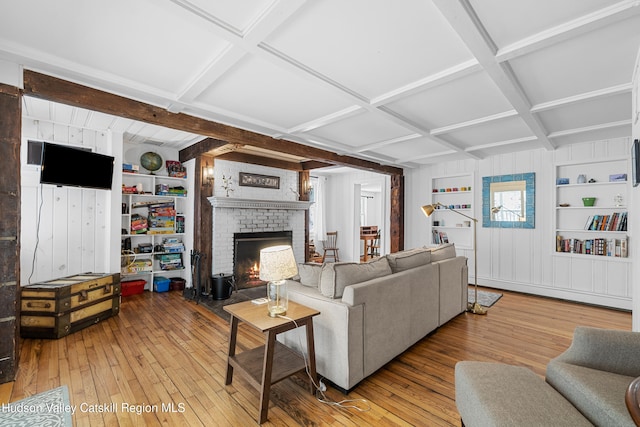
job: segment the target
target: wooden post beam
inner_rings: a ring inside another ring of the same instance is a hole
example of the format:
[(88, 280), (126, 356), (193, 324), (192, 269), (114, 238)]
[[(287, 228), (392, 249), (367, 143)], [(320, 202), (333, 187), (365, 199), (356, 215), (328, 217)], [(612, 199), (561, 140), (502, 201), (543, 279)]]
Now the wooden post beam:
[[(285, 140), (276, 139), (271, 137), (182, 113), (172, 113), (163, 108), (141, 102), (29, 70), (24, 70), (24, 94), (30, 96), (88, 109), (205, 136), (228, 143), (254, 146), (273, 151), (291, 154), (313, 160), (391, 175), (403, 173), (401, 168), (383, 165), (371, 161), (343, 155)], [(210, 141), (205, 140), (195, 144), (192, 152), (185, 152), (181, 157), (182, 161), (190, 160), (207, 151)], [(202, 143), (205, 147), (199, 148)]]

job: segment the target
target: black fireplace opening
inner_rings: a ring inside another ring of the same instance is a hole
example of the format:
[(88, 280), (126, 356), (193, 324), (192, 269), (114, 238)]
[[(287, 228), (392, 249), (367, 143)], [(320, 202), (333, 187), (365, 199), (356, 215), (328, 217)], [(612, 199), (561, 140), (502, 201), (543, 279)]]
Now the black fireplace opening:
[(276, 231), (274, 232), (260, 232), (234, 233), (234, 243), (233, 272), (237, 288), (239, 289), (252, 288), (266, 284), (266, 282), (259, 279), (260, 250), (271, 246), (282, 245), (292, 245), (292, 231)]

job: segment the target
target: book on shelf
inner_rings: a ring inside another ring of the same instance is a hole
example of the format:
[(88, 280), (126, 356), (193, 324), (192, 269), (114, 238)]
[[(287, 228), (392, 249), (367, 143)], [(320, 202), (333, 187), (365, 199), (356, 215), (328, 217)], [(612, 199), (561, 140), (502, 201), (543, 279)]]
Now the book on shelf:
[(565, 239), (559, 235), (556, 238), (556, 252), (571, 253), (589, 255), (616, 257), (622, 257), (626, 258), (628, 255), (627, 237), (619, 239), (613, 238), (607, 239), (603, 238), (585, 239), (569, 238)]
[(623, 212), (615, 212), (609, 215), (594, 215), (588, 217), (584, 227), (585, 230), (594, 231), (627, 231), (627, 211)]
[(435, 230), (433, 230), (433, 236), (432, 240), (434, 244), (438, 244), (449, 243), (448, 237), (446, 233), (446, 232)]

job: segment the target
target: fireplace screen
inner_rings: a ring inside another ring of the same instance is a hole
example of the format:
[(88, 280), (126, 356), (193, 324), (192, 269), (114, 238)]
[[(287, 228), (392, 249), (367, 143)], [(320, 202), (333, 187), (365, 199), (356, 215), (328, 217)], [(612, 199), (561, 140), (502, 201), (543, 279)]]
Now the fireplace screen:
[(259, 275), (260, 250), (267, 247), (278, 245), (292, 245), (292, 231), (281, 231), (277, 232), (234, 233), (234, 276), (238, 289), (249, 288), (264, 285), (265, 281), (260, 280)]

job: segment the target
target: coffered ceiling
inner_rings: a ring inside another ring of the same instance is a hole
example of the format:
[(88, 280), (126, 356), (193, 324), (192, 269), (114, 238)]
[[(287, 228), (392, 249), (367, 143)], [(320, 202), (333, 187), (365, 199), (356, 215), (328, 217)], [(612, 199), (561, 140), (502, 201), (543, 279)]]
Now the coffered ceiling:
[[(107, 2), (28, 0), (0, 0), (0, 59), (17, 62), (29, 69), (162, 107), (274, 137), (392, 166), (413, 167), (453, 159), (481, 158), (502, 153), (542, 147), (549, 150), (571, 143), (631, 135), (632, 76), (640, 44), (640, 1), (576, 0), (180, 0), (112, 0)], [(132, 142), (150, 141), (183, 149), (202, 137), (69, 107), (53, 106), (43, 101), (26, 100), (25, 115), (49, 120), (56, 114), (79, 124), (118, 129)]]

